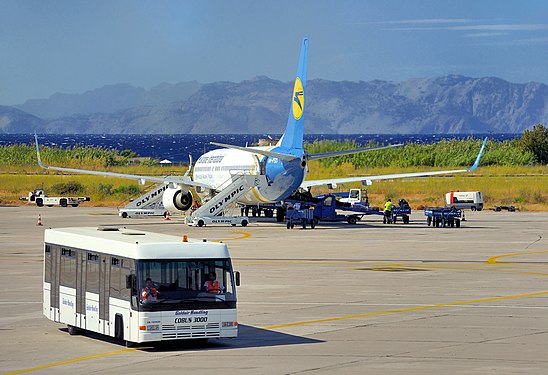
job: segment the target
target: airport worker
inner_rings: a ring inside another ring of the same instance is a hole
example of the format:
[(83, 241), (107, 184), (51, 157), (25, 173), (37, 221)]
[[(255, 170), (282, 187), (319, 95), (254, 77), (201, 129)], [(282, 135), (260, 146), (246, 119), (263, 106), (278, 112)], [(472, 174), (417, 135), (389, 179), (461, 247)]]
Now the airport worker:
[(391, 223), (392, 219), (391, 215), (394, 206), (389, 197), (384, 207), (384, 215), (383, 222), (386, 223), (386, 222)]
[(387, 211), (389, 213), (391, 213), (394, 205), (393, 204), (391, 201), (391, 199), (388, 199), (386, 203), (384, 209), (386, 215)]
[(224, 289), (223, 285), (220, 282), (216, 280), (216, 276), (215, 272), (210, 272), (207, 280), (204, 285), (204, 288), (206, 292), (215, 294), (219, 294), (223, 293)]
[(141, 299), (143, 302), (156, 301), (157, 301), (158, 295), (160, 294), (158, 290), (154, 287), (151, 278), (147, 278), (146, 280), (146, 284), (143, 288), (141, 292)]

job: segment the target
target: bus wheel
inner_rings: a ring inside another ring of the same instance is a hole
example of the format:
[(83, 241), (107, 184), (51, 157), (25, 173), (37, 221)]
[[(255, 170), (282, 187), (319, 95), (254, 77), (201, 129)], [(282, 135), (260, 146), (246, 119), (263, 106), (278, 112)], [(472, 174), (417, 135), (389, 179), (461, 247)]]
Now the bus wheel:
[(127, 340), (125, 342), (125, 346), (128, 348), (132, 348), (137, 346), (137, 343)]
[(203, 227), (204, 225), (204, 221), (203, 220), (199, 220), (198, 223), (198, 227)]
[(127, 212), (123, 212), (122, 214), (122, 218), (124, 218), (124, 219), (128, 217), (128, 213)]
[(77, 327), (71, 325), (67, 325), (67, 330), (70, 336), (71, 335), (77, 335), (81, 332), (80, 331)]

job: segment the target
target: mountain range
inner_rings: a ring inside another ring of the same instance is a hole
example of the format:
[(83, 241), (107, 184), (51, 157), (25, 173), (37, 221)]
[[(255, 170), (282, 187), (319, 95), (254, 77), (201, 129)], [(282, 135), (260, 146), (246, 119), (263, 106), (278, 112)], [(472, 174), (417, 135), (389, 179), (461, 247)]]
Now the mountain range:
[[(0, 106), (0, 133), (71, 133), (120, 134), (136, 133), (171, 134), (181, 133), (196, 134), (246, 134), (283, 133), (287, 119), (293, 84), (264, 77), (256, 77), (242, 82), (218, 82), (203, 84), (197, 82), (163, 83), (148, 90), (127, 84), (110, 85), (80, 94), (55, 94), (47, 99), (32, 99), (16, 106)], [(366, 134), (429, 134), (520, 133), (536, 124), (548, 122), (548, 86), (542, 83), (516, 84), (495, 77), (473, 78), (454, 75), (416, 79), (399, 82), (380, 81), (332, 81), (320, 79), (309, 80), (307, 84), (306, 121), (305, 133)]]

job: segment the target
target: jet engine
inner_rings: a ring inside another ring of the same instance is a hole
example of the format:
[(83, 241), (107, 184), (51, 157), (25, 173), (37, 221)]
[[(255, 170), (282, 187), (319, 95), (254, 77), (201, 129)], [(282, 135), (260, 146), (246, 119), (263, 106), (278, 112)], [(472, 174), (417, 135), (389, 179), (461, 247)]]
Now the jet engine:
[(193, 201), (193, 197), (191, 192), (183, 189), (183, 188), (179, 186), (174, 188), (169, 187), (164, 191), (162, 199), (163, 204), (166, 209), (173, 212), (178, 211), (185, 211), (189, 209), (192, 205)]

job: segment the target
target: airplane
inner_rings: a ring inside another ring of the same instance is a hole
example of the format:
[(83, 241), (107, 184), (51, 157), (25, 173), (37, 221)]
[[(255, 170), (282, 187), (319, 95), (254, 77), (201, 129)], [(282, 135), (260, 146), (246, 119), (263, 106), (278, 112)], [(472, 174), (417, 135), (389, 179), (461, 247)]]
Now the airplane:
[(309, 161), (325, 158), (401, 146), (400, 144), (369, 148), (364, 148), (317, 154), (309, 154), (303, 149), (304, 116), (307, 103), (306, 94), (306, 82), (309, 38), (304, 37), (302, 41), (296, 77), (294, 83), (289, 114), (285, 131), (275, 146), (244, 147), (213, 142), (210, 144), (222, 147), (203, 154), (192, 167), (192, 162), (184, 176), (157, 177), (49, 166), (43, 164), (40, 157), (37, 135), (35, 137), (38, 162), (43, 169), (134, 179), (143, 184), (147, 181), (169, 184), (163, 195), (164, 208), (173, 212), (190, 210), (195, 198), (191, 189), (201, 196), (213, 196), (222, 192), (229, 187), (235, 175), (241, 174), (254, 175), (262, 178), (256, 178), (253, 186), (237, 199), (237, 203), (248, 204), (276, 203), (288, 198), (296, 191), (322, 185), (333, 187), (341, 183), (360, 182), (365, 185), (369, 185), (376, 180), (430, 176), (474, 171), (478, 166), (486, 144), (486, 137), (473, 165), (466, 169), (435, 171), (325, 179), (321, 180), (305, 180)]

